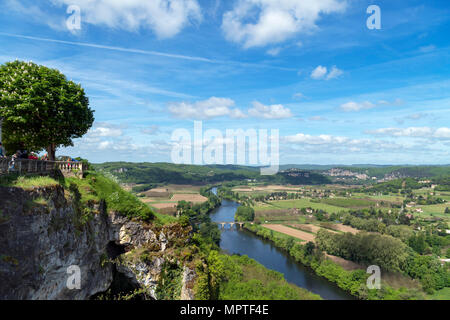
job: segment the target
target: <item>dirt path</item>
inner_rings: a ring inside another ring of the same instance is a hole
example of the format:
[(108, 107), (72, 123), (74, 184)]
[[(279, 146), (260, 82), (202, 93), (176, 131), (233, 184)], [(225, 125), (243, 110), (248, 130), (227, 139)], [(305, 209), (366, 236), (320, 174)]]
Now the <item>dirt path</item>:
[(316, 237), (312, 234), (302, 231), (291, 228), (286, 226), (275, 224), (265, 224), (262, 226), (271, 230), (279, 232), (308, 242), (314, 242), (315, 238)]

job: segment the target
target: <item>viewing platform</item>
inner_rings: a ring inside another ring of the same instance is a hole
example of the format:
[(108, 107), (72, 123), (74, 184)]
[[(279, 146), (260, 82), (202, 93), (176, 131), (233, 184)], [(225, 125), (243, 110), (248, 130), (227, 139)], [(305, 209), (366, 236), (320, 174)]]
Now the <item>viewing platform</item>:
[(32, 174), (48, 174), (55, 170), (60, 170), (64, 176), (72, 176), (80, 174), (87, 170), (87, 166), (83, 162), (65, 161), (50, 161), (42, 160), (20, 159), (15, 159), (13, 162), (12, 158), (0, 158), (0, 175), (4, 175), (10, 173), (17, 173), (21, 175)]

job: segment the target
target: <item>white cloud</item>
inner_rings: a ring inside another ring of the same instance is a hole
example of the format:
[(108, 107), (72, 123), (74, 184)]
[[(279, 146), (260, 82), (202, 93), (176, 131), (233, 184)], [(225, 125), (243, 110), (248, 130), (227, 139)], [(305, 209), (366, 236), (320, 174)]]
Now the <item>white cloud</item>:
[(272, 56), (276, 56), (281, 52), (282, 48), (280, 47), (276, 47), (268, 50), (267, 51), (266, 53)]
[(77, 5), (81, 8), (82, 16), (82, 23), (86, 23), (96, 25), (103, 25), (112, 28), (132, 31), (136, 31), (142, 28), (149, 28), (160, 38), (168, 38), (175, 35), (192, 22), (200, 22), (202, 19), (201, 8), (196, 0), (101, 0), (52, 0), (53, 4)]
[(433, 45), (429, 45), (427, 46), (423, 46), (419, 48), (419, 51), (423, 53), (428, 53), (434, 51), (436, 48), (437, 47)]
[(406, 137), (425, 138), (450, 139), (450, 128), (446, 127), (442, 127), (437, 129), (435, 129), (428, 127), (409, 127), (407, 128), (382, 128), (374, 130), (369, 130), (364, 133), (375, 135), (395, 137)]
[(311, 74), (311, 78), (316, 80), (323, 79), (327, 73), (327, 68), (320, 65), (318, 67), (313, 70)]
[(450, 128), (444, 127), (442, 128), (440, 128), (435, 131), (434, 136), (438, 138), (450, 138)]
[(292, 143), (318, 145), (336, 143), (341, 144), (349, 141), (349, 139), (345, 137), (337, 137), (329, 135), (322, 135), (314, 136), (307, 134), (300, 133), (291, 136), (287, 136), (283, 139), (286, 141)]
[(327, 119), (321, 116), (314, 116), (312, 117), (311, 117), (307, 120), (314, 121), (323, 121), (327, 120)]
[(314, 69), (311, 73), (311, 78), (317, 80), (325, 79), (326, 80), (330, 80), (338, 77), (343, 74), (343, 71), (339, 69), (335, 66), (334, 65), (328, 73), (328, 68), (320, 65)]
[(225, 34), (226, 39), (230, 41), (242, 44), (246, 48), (264, 46), (282, 42), (301, 32), (309, 32), (317, 28), (316, 23), (322, 14), (329, 14), (343, 11), (346, 6), (346, 0), (239, 0), (231, 11), (225, 12), (223, 19), (222, 28)]
[(295, 93), (293, 96), (294, 99), (296, 99), (300, 100), (305, 98), (305, 95), (303, 93), (297, 92), (299, 93)]
[(398, 98), (392, 101), (381, 100), (377, 102), (378, 105), (389, 106), (400, 106), (404, 104), (404, 101), (401, 99)]
[(352, 101), (349, 102), (344, 104), (343, 103), (340, 107), (341, 110), (345, 112), (354, 112), (362, 110), (370, 109), (376, 107), (374, 106), (377, 106), (372, 103), (367, 101), (359, 103)]
[(380, 100), (378, 102), (374, 103), (368, 101), (360, 102), (356, 102), (352, 101), (345, 103), (340, 106), (340, 110), (346, 112), (356, 112), (358, 111), (370, 109), (381, 106), (400, 106), (404, 104), (404, 101), (400, 99), (396, 99), (392, 101)]
[(272, 105), (266, 106), (257, 101), (253, 102), (253, 108), (249, 109), (248, 112), (249, 115), (257, 118), (270, 119), (279, 119), (288, 118), (293, 116), (289, 109), (280, 104), (276, 105)]
[(160, 130), (159, 126), (155, 125), (152, 125), (148, 127), (141, 130), (142, 133), (148, 135), (155, 135), (160, 132)]
[(119, 137), (123, 135), (123, 132), (121, 128), (117, 126), (106, 123), (97, 123), (95, 127), (90, 130), (87, 135), (91, 138), (102, 137)]
[(367, 139), (357, 139), (341, 136), (336, 136), (324, 134), (320, 135), (314, 135), (299, 133), (295, 135), (282, 137), (282, 141), (286, 143), (288, 147), (297, 152), (313, 153), (334, 154), (364, 153), (369, 154), (384, 152), (396, 152), (411, 151), (415, 150), (413, 146), (405, 144), (401, 144), (390, 141)]
[(424, 113), (417, 113), (409, 115), (402, 117), (397, 117), (393, 119), (399, 124), (402, 124), (407, 120), (413, 121), (417, 121), (423, 119), (427, 117), (430, 117), (430, 114)]
[(65, 20), (61, 17), (56, 17), (49, 14), (44, 10), (43, 10), (36, 4), (36, 0), (30, 3), (24, 3), (24, 1), (14, 0), (6, 0), (0, 4), (0, 8), (2, 11), (5, 10), (9, 12), (15, 12), (21, 15), (25, 16), (30, 20), (34, 22), (44, 23), (52, 29), (60, 31), (66, 28), (65, 24)]
[(210, 99), (194, 102), (195, 103), (183, 102), (173, 102), (168, 104), (169, 111), (174, 117), (182, 119), (210, 119), (218, 117), (227, 116), (234, 118), (241, 118), (245, 117), (242, 111), (233, 107), (236, 103), (231, 99), (227, 98), (211, 97)]
[(330, 80), (338, 77), (343, 74), (343, 71), (339, 69), (335, 66), (334, 65), (328, 74), (326, 78), (326, 80)]

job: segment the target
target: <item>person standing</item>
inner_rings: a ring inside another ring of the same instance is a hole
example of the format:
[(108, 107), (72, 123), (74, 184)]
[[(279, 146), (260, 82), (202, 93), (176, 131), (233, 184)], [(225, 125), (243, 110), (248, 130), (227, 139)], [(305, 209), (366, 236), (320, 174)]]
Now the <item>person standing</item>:
[(0, 143), (0, 158), (2, 158), (6, 157), (6, 153), (1, 142)]

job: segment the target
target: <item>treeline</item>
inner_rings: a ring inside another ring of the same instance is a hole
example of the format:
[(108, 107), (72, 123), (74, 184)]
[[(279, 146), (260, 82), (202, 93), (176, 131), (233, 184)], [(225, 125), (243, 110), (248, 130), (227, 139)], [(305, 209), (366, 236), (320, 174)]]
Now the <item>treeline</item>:
[(362, 166), (357, 168), (355, 167), (340, 167), (343, 169), (353, 171), (351, 172), (365, 173), (372, 177), (382, 178), (386, 175), (390, 174), (394, 174), (398, 176), (402, 176), (416, 178), (437, 177), (446, 176), (450, 175), (450, 166), (386, 166), (366, 167)]
[(335, 255), (354, 262), (364, 264), (375, 264), (386, 270), (393, 271), (401, 271), (401, 266), (405, 263), (407, 256), (407, 245), (400, 240), (392, 237), (392, 236), (361, 232), (356, 234), (348, 233), (332, 233), (322, 229), (316, 233), (316, 243), (320, 249), (332, 255)]
[(225, 184), (218, 189), (218, 194), (221, 198), (235, 201), (243, 205), (248, 206), (253, 206), (254, 202), (252, 198), (250, 196), (242, 195), (241, 195), (237, 192), (232, 191), (232, 186), (229, 185), (231, 184)]
[(368, 289), (367, 285), (367, 280), (370, 275), (363, 270), (348, 271), (337, 264), (326, 258), (322, 250), (313, 243), (309, 242), (305, 244), (301, 244), (290, 237), (280, 236), (270, 230), (257, 225), (246, 225), (247, 229), (266, 239), (273, 241), (276, 246), (287, 251), (296, 261), (311, 268), (319, 275), (338, 285), (340, 288), (361, 299), (376, 300), (385, 299), (389, 300), (424, 299), (423, 293), (418, 290), (405, 288), (395, 289), (386, 284), (382, 285), (380, 290), (372, 289)]
[(437, 258), (430, 256), (422, 256), (415, 252), (400, 240), (387, 235), (383, 235), (375, 233), (367, 233), (363, 232), (356, 234), (347, 233), (343, 234), (329, 232), (325, 230), (320, 230), (316, 236), (316, 243), (319, 248), (327, 253), (341, 257), (358, 263), (367, 264), (374, 264), (387, 271), (397, 272), (399, 271), (411, 277), (420, 281), (424, 290), (430, 294), (437, 290), (450, 286), (450, 265), (442, 266)]
[(433, 179), (433, 183), (438, 185), (435, 188), (436, 191), (450, 191), (450, 176), (446, 176), (448, 177), (442, 177)]
[(368, 187), (362, 188), (356, 190), (357, 192), (370, 193), (383, 193), (381, 194), (398, 193), (402, 191), (404, 193), (409, 193), (415, 189), (419, 189), (426, 186), (426, 184), (419, 183), (416, 179), (412, 178), (406, 178), (402, 179), (397, 179), (389, 181), (376, 184)]
[(147, 191), (157, 187), (159, 185), (155, 184), (142, 184), (144, 185), (140, 185), (132, 187), (131, 191), (135, 193), (139, 193)]

